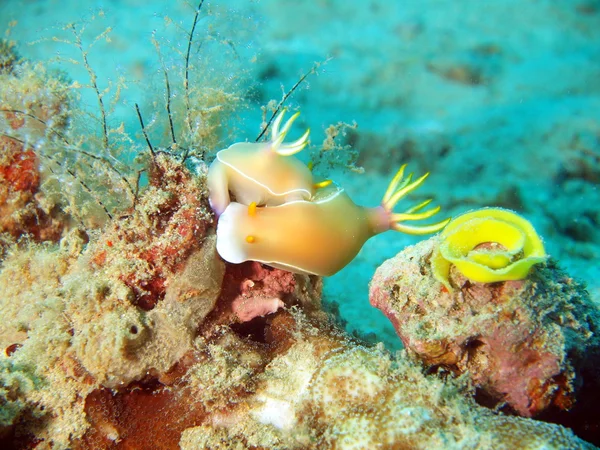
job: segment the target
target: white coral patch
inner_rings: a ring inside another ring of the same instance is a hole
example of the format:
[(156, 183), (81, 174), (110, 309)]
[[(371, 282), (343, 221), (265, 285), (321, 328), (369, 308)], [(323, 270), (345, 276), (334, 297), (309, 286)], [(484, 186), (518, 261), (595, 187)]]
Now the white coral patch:
[(293, 406), (290, 402), (268, 397), (263, 397), (264, 403), (259, 409), (253, 411), (253, 417), (261, 423), (265, 425), (272, 425), (279, 429), (286, 430), (290, 430), (296, 422), (296, 419)]

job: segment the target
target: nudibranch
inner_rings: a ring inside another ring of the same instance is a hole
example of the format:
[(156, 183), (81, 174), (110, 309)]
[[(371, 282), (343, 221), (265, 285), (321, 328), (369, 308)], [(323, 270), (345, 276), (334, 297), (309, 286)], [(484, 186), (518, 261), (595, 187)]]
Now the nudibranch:
[(512, 211), (500, 208), (485, 208), (466, 213), (452, 220), (440, 235), (441, 242), (435, 249), (431, 259), (432, 270), (435, 278), (452, 291), (449, 279), (451, 265), (455, 266), (464, 276), (473, 281), (485, 283), (524, 279), (528, 274), (532, 266), (545, 261), (547, 257), (541, 239), (530, 222)]
[(379, 207), (367, 208), (356, 205), (342, 188), (333, 183), (321, 183), (311, 200), (295, 200), (273, 207), (259, 207), (253, 202), (249, 206), (234, 202), (230, 203), (220, 217), (217, 228), (217, 250), (223, 259), (232, 263), (239, 263), (249, 260), (257, 261), (270, 266), (298, 273), (329, 276), (339, 271), (351, 261), (369, 238), (390, 229), (412, 234), (425, 234), (437, 232), (445, 226), (450, 219), (429, 225), (408, 225), (403, 222), (427, 219), (440, 211), (438, 207), (421, 212), (432, 200), (427, 200), (401, 213), (394, 213), (393, 209), (397, 202), (423, 183), (428, 173), (412, 182), (412, 174), (403, 179), (405, 165), (403, 165), (391, 182)]
[(218, 153), (209, 170), (208, 175), (209, 201), (216, 214), (221, 215), (230, 202), (230, 193), (238, 203), (247, 204), (254, 203), (261, 206), (277, 206), (289, 201), (310, 198), (314, 193), (312, 173), (309, 168), (293, 155), (299, 152), (308, 144), (309, 129), (295, 142), (287, 143), (283, 142), (288, 132), (299, 113), (294, 114), (280, 129), (285, 110), (277, 116), (272, 126), (270, 141), (253, 143), (248, 142), (236, 143)]

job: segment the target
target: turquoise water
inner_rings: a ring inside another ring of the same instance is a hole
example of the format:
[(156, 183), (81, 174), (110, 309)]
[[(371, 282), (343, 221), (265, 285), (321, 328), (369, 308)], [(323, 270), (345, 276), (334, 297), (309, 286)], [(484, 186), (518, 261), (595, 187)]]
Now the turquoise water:
[[(286, 104), (302, 112), (296, 130), (310, 127), (313, 150), (317, 152), (327, 127), (340, 121), (359, 125), (345, 138), (360, 154), (357, 164), (365, 168), (364, 175), (322, 165), (316, 168), (318, 175), (340, 182), (360, 205), (377, 206), (389, 180), (403, 161), (417, 173), (432, 172), (419, 197), (433, 197), (446, 216), (485, 206), (504, 206), (520, 212), (536, 226), (550, 253), (573, 276), (587, 282), (594, 301), (600, 302), (600, 192), (600, 3), (591, 0), (417, 1), (314, 1), (264, 0), (205, 2), (196, 35), (207, 43), (192, 55), (192, 62), (211, 79), (234, 84), (243, 94), (242, 108), (232, 115), (221, 138), (221, 146), (257, 137), (261, 120), (261, 107), (272, 99), (277, 101), (317, 62), (325, 62), (299, 86)], [(0, 6), (0, 24), (10, 29), (22, 55), (35, 60), (77, 58), (77, 49), (50, 38), (66, 36), (61, 26), (68, 21), (89, 21), (85, 35), (89, 43), (110, 25), (110, 41), (100, 40), (90, 52), (90, 63), (104, 87), (122, 77), (128, 84), (109, 119), (141, 138), (133, 104), (140, 103), (148, 116), (161, 110), (165, 95), (160, 62), (152, 38), (158, 40), (166, 65), (181, 68), (195, 6), (184, 2), (120, 1), (97, 2), (4, 0)], [(370, 240), (355, 260), (341, 272), (325, 281), (325, 301), (337, 303), (348, 329), (397, 349), (400, 344), (387, 320), (368, 304), (368, 283), (377, 266), (420, 238), (389, 232)], [(56, 63), (74, 79), (87, 83), (87, 73), (80, 64)], [(95, 108), (93, 91), (82, 89), (83, 104)]]

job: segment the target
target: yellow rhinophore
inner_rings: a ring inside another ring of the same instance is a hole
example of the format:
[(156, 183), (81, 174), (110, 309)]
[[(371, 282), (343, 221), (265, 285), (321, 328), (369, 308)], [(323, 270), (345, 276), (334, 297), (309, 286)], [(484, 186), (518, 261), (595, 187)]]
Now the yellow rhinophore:
[(498, 208), (484, 208), (472, 212), (466, 213), (452, 220), (440, 235), (441, 241), (432, 256), (431, 263), (435, 278), (452, 291), (452, 288), (448, 279), (450, 266), (454, 265), (463, 275), (473, 281), (486, 283), (524, 279), (533, 265), (545, 261), (546, 255), (542, 241), (529, 221), (509, 210)]
[(401, 213), (391, 211), (398, 201), (423, 183), (428, 174), (412, 182), (412, 174), (403, 179), (405, 164), (391, 182), (380, 206), (375, 208), (366, 208), (356, 205), (342, 188), (330, 182), (319, 183), (317, 192), (311, 200), (297, 200), (273, 207), (246, 206), (236, 202), (230, 203), (219, 219), (217, 230), (217, 249), (222, 258), (231, 263), (239, 263), (249, 260), (257, 261), (274, 267), (300, 273), (328, 276), (337, 272), (351, 261), (370, 237), (390, 229), (412, 234), (424, 234), (437, 232), (445, 226), (450, 219), (430, 225), (411, 226), (402, 222), (426, 219), (439, 212), (439, 207), (420, 212), (431, 200), (426, 201)]
[(309, 199), (313, 193), (313, 181), (312, 174), (308, 167), (293, 156), (304, 148), (308, 141), (309, 129), (297, 140), (287, 144), (282, 142), (299, 113), (294, 114), (280, 130), (280, 126), (285, 110), (277, 116), (272, 126), (271, 141), (256, 143), (247, 142), (234, 144), (218, 153), (209, 170), (208, 177), (209, 198), (211, 206), (218, 216), (222, 213), (230, 202), (230, 192), (234, 196), (236, 202), (248, 205), (253, 202), (260, 206), (276, 206), (292, 200)]

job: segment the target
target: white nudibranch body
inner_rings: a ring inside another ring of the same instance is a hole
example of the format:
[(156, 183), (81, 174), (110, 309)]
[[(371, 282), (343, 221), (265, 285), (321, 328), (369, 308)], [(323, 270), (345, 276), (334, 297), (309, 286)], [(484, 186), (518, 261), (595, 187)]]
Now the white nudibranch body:
[(425, 219), (437, 214), (439, 207), (420, 212), (431, 200), (425, 201), (400, 213), (392, 212), (397, 202), (422, 184), (428, 174), (412, 182), (412, 173), (403, 178), (406, 165), (402, 166), (391, 182), (379, 207), (367, 208), (356, 205), (343, 189), (328, 180), (314, 184), (311, 170), (294, 156), (307, 145), (309, 131), (293, 143), (284, 144), (283, 141), (298, 113), (291, 117), (280, 130), (283, 112), (273, 122), (271, 141), (261, 143), (237, 143), (219, 152), (208, 173), (209, 201), (218, 218), (217, 231), (217, 251), (223, 259), (231, 263), (240, 263), (250, 260), (298, 273), (328, 276), (337, 272), (351, 261), (370, 237), (390, 229), (410, 234), (422, 234), (435, 233), (444, 227), (450, 219), (429, 225), (407, 225), (403, 222)]
[(229, 205), (219, 219), (217, 230), (217, 250), (224, 260), (235, 263), (251, 260), (293, 272), (326, 276), (334, 274), (354, 258), (366, 240), (375, 234), (375, 228), (370, 224), (376, 217), (375, 213), (356, 205), (343, 190), (336, 187), (336, 189), (320, 190), (313, 201), (298, 200), (274, 207), (253, 208), (234, 202)]
[(356, 205), (343, 189), (333, 183), (318, 191), (312, 199), (292, 201), (275, 207), (256, 207), (255, 203), (247, 206), (235, 202), (231, 202), (219, 219), (217, 230), (217, 251), (227, 262), (238, 263), (250, 260), (261, 262), (270, 266), (298, 273), (326, 276), (333, 275), (347, 265), (357, 254), (368, 239), (377, 234), (390, 229), (416, 234), (434, 233), (445, 226), (448, 220), (426, 226), (410, 226), (399, 223), (404, 221), (425, 219), (439, 212), (439, 207), (420, 213), (415, 213), (430, 203), (426, 201), (402, 213), (396, 214), (391, 211), (398, 200), (421, 184), (426, 175), (411, 183), (409, 177), (404, 183), (400, 182), (404, 165), (388, 189), (380, 207), (366, 208)]
[(237, 143), (219, 152), (210, 167), (208, 175), (209, 198), (211, 206), (217, 215), (221, 215), (231, 201), (230, 195), (234, 196), (236, 202), (248, 205), (253, 202), (260, 206), (276, 206), (290, 201), (309, 198), (313, 195), (312, 174), (308, 167), (293, 155), (301, 151), (308, 143), (309, 129), (296, 141), (289, 143), (282, 143), (298, 114), (294, 114), (280, 130), (280, 126), (285, 110), (273, 122), (271, 141), (254, 143)]

